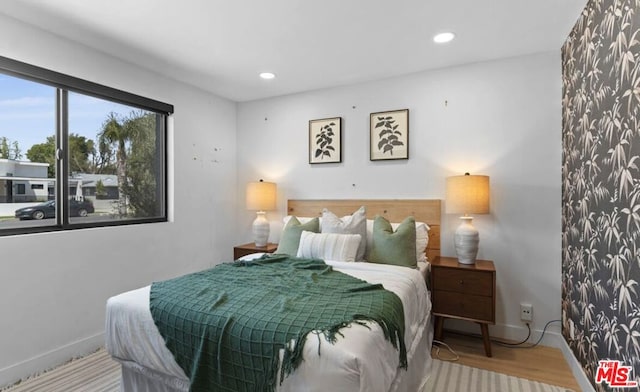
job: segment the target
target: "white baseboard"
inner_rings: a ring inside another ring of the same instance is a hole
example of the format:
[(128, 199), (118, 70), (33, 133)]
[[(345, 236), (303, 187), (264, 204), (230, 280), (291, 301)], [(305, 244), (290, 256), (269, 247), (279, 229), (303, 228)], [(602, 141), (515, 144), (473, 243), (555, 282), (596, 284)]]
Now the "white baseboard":
[(590, 382), (581, 365), (564, 339), (562, 339), (562, 344), (560, 348), (565, 358), (571, 369), (574, 376), (580, 387), (583, 392), (595, 392), (594, 388)]
[[(560, 341), (563, 340), (559, 327), (559, 323), (549, 325), (543, 336), (543, 329), (531, 329), (531, 334), (527, 342), (532, 344), (537, 342), (540, 340), (539, 345), (556, 348), (560, 348)], [(490, 326), (490, 335), (510, 340), (517, 341), (525, 340), (528, 330), (525, 325), (517, 326), (501, 324), (501, 325)]]
[[(523, 340), (527, 337), (528, 331), (527, 327), (524, 325), (517, 326), (504, 324), (489, 325), (489, 332), (491, 337), (496, 338), (509, 340), (518, 342)], [(560, 332), (559, 323), (554, 323), (549, 325), (539, 345), (557, 348), (561, 348), (561, 341), (564, 340)], [(445, 328), (457, 331), (461, 331), (467, 333), (480, 334), (480, 328), (478, 324), (460, 320), (446, 319)], [(543, 329), (532, 329), (530, 337), (527, 341), (529, 343), (534, 343), (538, 341), (542, 335)]]
[[(574, 355), (564, 338), (559, 330), (559, 323), (555, 323), (550, 325), (540, 343), (541, 345), (560, 349), (578, 384), (583, 392), (596, 392), (583, 370), (581, 365)], [(523, 340), (527, 335), (527, 330), (526, 326), (518, 326), (500, 324), (489, 327), (491, 337), (519, 341)], [(446, 328), (467, 333), (479, 334), (479, 327), (477, 324), (455, 320), (447, 320)], [(530, 338), (527, 342), (532, 343), (538, 342), (543, 331), (540, 329), (532, 329)]]
[(0, 388), (13, 384), (21, 380), (40, 373), (47, 370), (64, 363), (71, 359), (89, 354), (104, 346), (104, 332), (88, 337), (38, 355), (26, 360), (17, 363), (4, 368), (0, 369)]

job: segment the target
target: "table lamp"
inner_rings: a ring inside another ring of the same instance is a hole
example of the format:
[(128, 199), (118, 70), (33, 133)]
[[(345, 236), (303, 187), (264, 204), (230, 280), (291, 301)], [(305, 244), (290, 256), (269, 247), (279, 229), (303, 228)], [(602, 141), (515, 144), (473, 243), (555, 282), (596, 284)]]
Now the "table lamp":
[(472, 217), (467, 214), (485, 214), (489, 213), (489, 177), (481, 175), (471, 175), (465, 172), (465, 175), (448, 177), (446, 181), (446, 213), (460, 213), (465, 214), (460, 218), (462, 222), (460, 226), (456, 229), (454, 237), (454, 244), (459, 263), (464, 264), (475, 264), (478, 249), (479, 239), (479, 232), (472, 224)]
[(262, 179), (258, 182), (252, 182), (248, 183), (246, 191), (246, 208), (249, 210), (257, 210), (257, 216), (252, 225), (254, 240), (256, 247), (266, 247), (269, 235), (270, 227), (265, 211), (276, 209), (276, 184), (271, 182), (264, 182)]

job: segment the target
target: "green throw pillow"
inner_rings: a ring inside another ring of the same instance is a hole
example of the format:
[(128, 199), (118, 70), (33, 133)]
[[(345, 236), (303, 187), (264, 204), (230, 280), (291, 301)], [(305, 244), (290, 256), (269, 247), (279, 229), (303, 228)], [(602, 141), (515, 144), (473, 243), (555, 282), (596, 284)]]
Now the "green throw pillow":
[(303, 224), (293, 215), (284, 228), (280, 240), (276, 253), (289, 255), (293, 257), (296, 257), (298, 250), (301, 235), (302, 231), (309, 231), (315, 233), (319, 233), (320, 231), (319, 219), (317, 217)]
[(394, 232), (392, 226), (388, 220), (381, 216), (376, 216), (373, 225), (373, 239), (368, 261), (375, 263), (387, 264), (417, 268), (416, 255), (416, 238), (415, 219), (411, 216), (404, 219)]

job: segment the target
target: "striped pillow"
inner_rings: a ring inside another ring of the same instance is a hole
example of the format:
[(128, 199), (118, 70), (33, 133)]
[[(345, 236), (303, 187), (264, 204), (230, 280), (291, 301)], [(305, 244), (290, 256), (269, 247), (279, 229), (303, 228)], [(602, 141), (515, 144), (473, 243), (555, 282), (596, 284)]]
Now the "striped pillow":
[(364, 261), (367, 242), (366, 237), (367, 233), (366, 220), (366, 208), (363, 206), (351, 215), (340, 218), (326, 208), (323, 211), (321, 223), (321, 233), (355, 234), (359, 234), (361, 236), (361, 240), (356, 257), (356, 261)]
[(301, 235), (297, 255), (297, 257), (308, 258), (316, 258), (324, 260), (341, 261), (351, 262), (355, 261), (356, 256), (361, 239), (360, 234), (315, 233), (307, 231), (303, 231)]

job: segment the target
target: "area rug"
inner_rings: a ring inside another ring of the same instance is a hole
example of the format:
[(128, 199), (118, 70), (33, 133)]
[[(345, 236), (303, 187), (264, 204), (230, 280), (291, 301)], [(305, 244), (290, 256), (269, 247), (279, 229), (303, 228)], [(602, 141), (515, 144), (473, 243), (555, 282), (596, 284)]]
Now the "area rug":
[(2, 389), (0, 392), (119, 392), (120, 382), (120, 364), (111, 359), (103, 348), (87, 356), (73, 360), (65, 364), (23, 381), (7, 389)]
[[(2, 389), (3, 392), (119, 392), (120, 378), (120, 365), (111, 359), (103, 348), (95, 353), (79, 359), (73, 360), (52, 370), (28, 379), (8, 388)], [(572, 392), (568, 389), (488, 371), (433, 359), (433, 373), (423, 392), (563, 392)]]
[(560, 387), (520, 378), (485, 370), (466, 366), (451, 362), (434, 359), (432, 366), (432, 375), (423, 392), (466, 392), (470, 391), (479, 392), (573, 392), (572, 390)]

